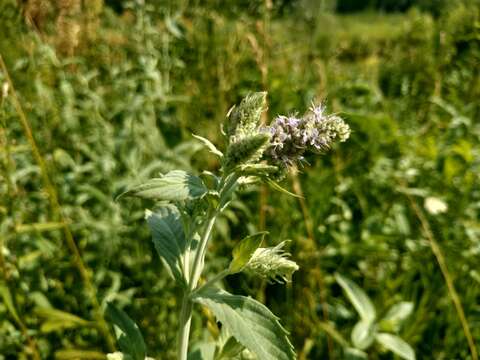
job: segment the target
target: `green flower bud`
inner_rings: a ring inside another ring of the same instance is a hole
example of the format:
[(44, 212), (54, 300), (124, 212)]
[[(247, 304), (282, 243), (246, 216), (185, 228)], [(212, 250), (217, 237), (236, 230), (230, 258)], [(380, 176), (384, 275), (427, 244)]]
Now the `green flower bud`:
[(259, 125), (261, 114), (266, 109), (266, 92), (257, 92), (249, 94), (243, 99), (239, 105), (234, 107), (229, 111), (224, 129), (227, 136), (235, 141), (242, 137), (250, 135), (256, 131)]
[(248, 136), (230, 144), (227, 149), (224, 159), (223, 167), (224, 171), (228, 171), (232, 169), (236, 166), (257, 161), (262, 157), (263, 153), (269, 145), (270, 135), (267, 133), (258, 133), (252, 136)]
[(273, 281), (282, 282), (289, 282), (293, 273), (299, 269), (298, 265), (293, 261), (288, 259), (289, 254), (284, 252), (283, 248), (286, 242), (284, 241), (275, 247), (265, 248), (259, 248), (255, 251), (250, 260), (245, 267), (245, 271), (265, 278)]

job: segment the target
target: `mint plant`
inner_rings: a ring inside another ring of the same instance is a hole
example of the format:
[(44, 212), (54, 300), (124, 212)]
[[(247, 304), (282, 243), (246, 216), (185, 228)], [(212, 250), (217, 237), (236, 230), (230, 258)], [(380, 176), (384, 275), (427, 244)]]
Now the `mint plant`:
[[(260, 125), (260, 118), (266, 103), (266, 92), (252, 93), (230, 110), (222, 130), (228, 144), (224, 154), (207, 139), (194, 135), (199, 140), (220, 160), (222, 166), (218, 174), (206, 171), (197, 176), (181, 170), (175, 170), (134, 187), (120, 196), (133, 196), (158, 201), (158, 209), (145, 211), (145, 215), (156, 250), (171, 276), (182, 289), (183, 297), (179, 318), (177, 353), (179, 360), (190, 358), (209, 360), (236, 358), (246, 351), (263, 360), (290, 360), (296, 357), (293, 347), (277, 317), (264, 305), (250, 297), (233, 295), (215, 285), (226, 276), (245, 271), (271, 281), (288, 282), (298, 266), (283, 249), (285, 241), (274, 247), (261, 247), (265, 232), (253, 234), (240, 241), (234, 248), (230, 265), (225, 269), (204, 282), (200, 281), (205, 265), (205, 260), (215, 223), (220, 215), (229, 205), (236, 191), (242, 186), (254, 183), (267, 183), (281, 189), (277, 182), (284, 177), (291, 167), (305, 164), (304, 154), (310, 151), (321, 153), (328, 149), (336, 141), (345, 141), (349, 136), (350, 128), (339, 116), (326, 114), (323, 106), (313, 106), (305, 116), (279, 116), (268, 126)], [(189, 340), (194, 304), (199, 304), (208, 308), (222, 325), (222, 338), (208, 356), (203, 352), (189, 353)], [(110, 318), (116, 325), (122, 356), (136, 360), (143, 360), (146, 355), (145, 345), (137, 327), (124, 313), (111, 307), (109, 311)]]

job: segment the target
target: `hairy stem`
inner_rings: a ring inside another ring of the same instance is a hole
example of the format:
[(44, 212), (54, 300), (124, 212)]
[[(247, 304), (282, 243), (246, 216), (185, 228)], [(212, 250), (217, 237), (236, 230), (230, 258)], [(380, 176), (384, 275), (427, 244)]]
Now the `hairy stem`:
[(183, 295), (182, 306), (180, 314), (180, 320), (178, 334), (178, 360), (186, 360), (188, 353), (188, 345), (189, 339), (193, 305), (190, 298), (192, 291), (196, 288), (202, 271), (204, 266), (204, 257), (208, 242), (216, 219), (217, 213), (215, 210), (210, 210), (208, 214), (208, 220), (203, 235), (196, 251), (194, 260), (190, 275), (188, 286), (185, 290)]

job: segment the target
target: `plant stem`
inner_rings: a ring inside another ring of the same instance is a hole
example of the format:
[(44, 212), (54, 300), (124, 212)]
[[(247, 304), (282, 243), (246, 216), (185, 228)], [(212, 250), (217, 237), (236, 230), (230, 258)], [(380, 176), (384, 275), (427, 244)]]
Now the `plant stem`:
[(191, 271), (188, 286), (183, 295), (182, 306), (180, 314), (178, 338), (178, 360), (186, 360), (188, 353), (188, 345), (189, 339), (193, 305), (190, 298), (191, 293), (196, 287), (202, 271), (203, 270), (205, 251), (216, 219), (217, 213), (215, 210), (210, 210), (207, 217), (208, 219), (203, 235), (196, 251), (193, 265)]

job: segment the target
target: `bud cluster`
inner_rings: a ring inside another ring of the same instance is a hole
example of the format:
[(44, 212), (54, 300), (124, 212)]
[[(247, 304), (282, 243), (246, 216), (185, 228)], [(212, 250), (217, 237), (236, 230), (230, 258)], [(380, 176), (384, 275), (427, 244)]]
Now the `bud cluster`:
[(260, 248), (256, 249), (250, 260), (247, 264), (245, 268), (246, 271), (277, 282), (285, 282), (290, 281), (293, 273), (299, 269), (298, 265), (287, 257), (291, 254), (284, 252), (283, 248), (286, 242), (284, 241), (275, 247), (265, 248)]

